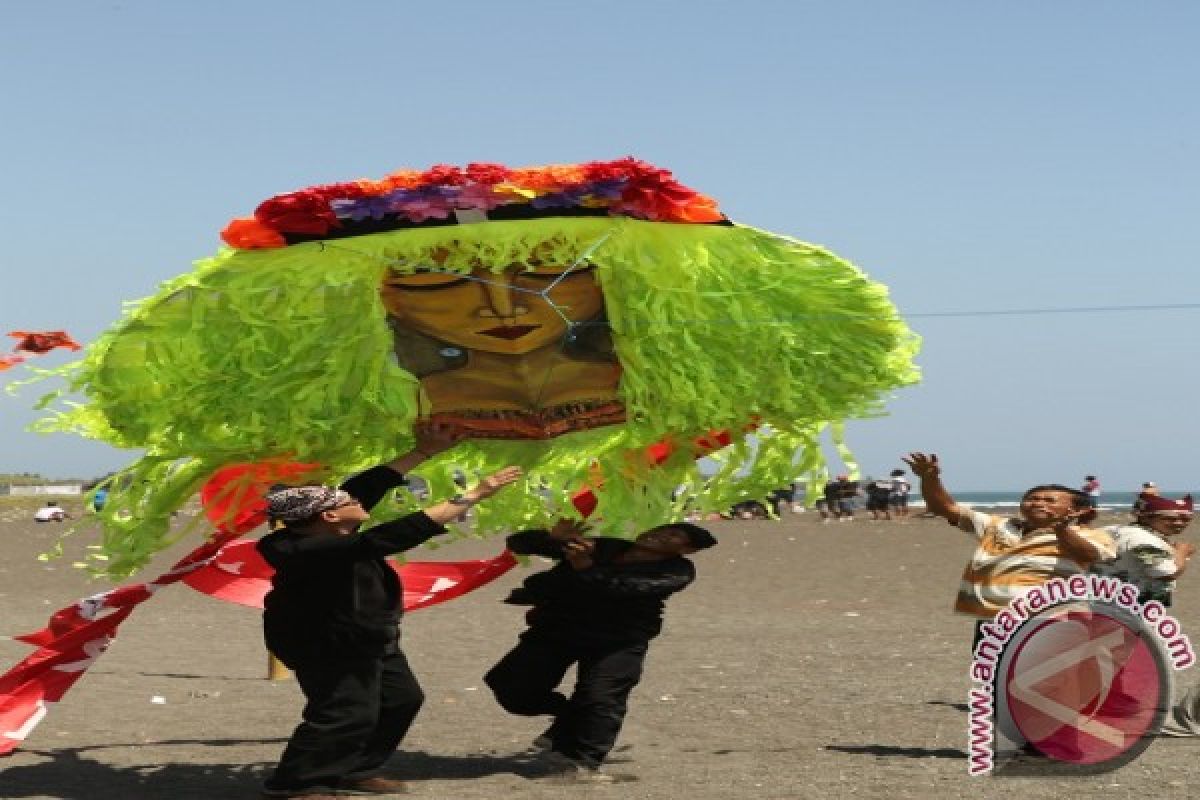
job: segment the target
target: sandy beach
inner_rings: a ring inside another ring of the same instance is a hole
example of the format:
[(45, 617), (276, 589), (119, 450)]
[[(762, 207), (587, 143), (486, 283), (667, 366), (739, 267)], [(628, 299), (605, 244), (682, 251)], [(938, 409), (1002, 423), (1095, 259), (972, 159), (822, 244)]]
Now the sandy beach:
[[(392, 768), (413, 781), (412, 797), (445, 800), (563, 797), (563, 792), (651, 800), (749, 798), (932, 798), (1189, 797), (1190, 763), (1200, 755), (1200, 740), (1157, 740), (1141, 758), (1116, 771), (1096, 776), (968, 777), (966, 765), (966, 696), (970, 621), (950, 613), (951, 599), (972, 544), (963, 534), (935, 519), (821, 524), (816, 514), (806, 512), (775, 521), (708, 522), (722, 544), (695, 556), (700, 580), (670, 602), (664, 634), (655, 642), (610, 769), (639, 776), (637, 783), (569, 789), (531, 779), (524, 763), (514, 758), (541, 729), (541, 721), (510, 717), (496, 706), (479, 676), (512, 645), (521, 627), (521, 612), (499, 601), (525, 575), (521, 569), (464, 598), (407, 616), (403, 630), (406, 650), (427, 692), (427, 704)], [(75, 800), (160, 800), (252, 798), (299, 716), (301, 697), (293, 682), (266, 682), (258, 613), (216, 601), (177, 584), (148, 601), (124, 624), (114, 645), (13, 756), (0, 762), (0, 797)], [(68, 557), (46, 564), (35, 560), (62, 528), (30, 521), (29, 511), (6, 509), (0, 516), (0, 634), (40, 629), (52, 611), (109, 585), (90, 581), (70, 563), (86, 542), (84, 533), (68, 544)], [(1200, 596), (1185, 583), (1173, 610), (1195, 639), (1200, 633)], [(471, 542), (414, 557), (452, 560), (494, 554), (500, 542)], [(30, 650), (20, 642), (0, 641), (0, 669), (6, 670)], [(198, 543), (190, 540), (159, 559), (162, 566)]]

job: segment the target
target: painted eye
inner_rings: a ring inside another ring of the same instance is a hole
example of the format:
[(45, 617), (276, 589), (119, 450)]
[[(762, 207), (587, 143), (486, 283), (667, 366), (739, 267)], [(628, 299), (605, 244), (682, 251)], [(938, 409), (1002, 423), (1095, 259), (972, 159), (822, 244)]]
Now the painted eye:
[(472, 279), (459, 273), (446, 272), (427, 270), (420, 270), (411, 274), (391, 274), (386, 281), (386, 286), (392, 289), (412, 291), (424, 291), (440, 289), (463, 285)]

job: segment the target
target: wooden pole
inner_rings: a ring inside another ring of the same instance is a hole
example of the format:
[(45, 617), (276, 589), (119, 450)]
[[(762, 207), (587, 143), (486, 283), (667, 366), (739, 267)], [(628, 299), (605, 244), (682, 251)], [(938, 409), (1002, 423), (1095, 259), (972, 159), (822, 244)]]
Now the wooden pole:
[(267, 680), (274, 681), (290, 680), (291, 676), (291, 671), (273, 654), (268, 651), (268, 661)]

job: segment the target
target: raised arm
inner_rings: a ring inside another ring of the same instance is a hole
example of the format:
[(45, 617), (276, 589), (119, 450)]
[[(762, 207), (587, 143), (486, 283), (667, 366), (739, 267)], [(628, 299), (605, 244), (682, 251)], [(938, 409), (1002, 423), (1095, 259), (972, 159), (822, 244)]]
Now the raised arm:
[(443, 425), (418, 425), (414, 430), (415, 443), (411, 451), (401, 455), (385, 465), (394, 471), (404, 474), (425, 461), (449, 449), (463, 439), (461, 434)]
[(269, 535), (260, 541), (258, 548), (268, 562), (277, 568), (283, 563), (318, 566), (326, 560), (358, 560), (381, 557), (413, 548), (445, 530), (444, 525), (463, 516), (471, 506), (495, 494), (521, 477), (520, 467), (509, 466), (481, 480), (477, 486), (465, 492), (460, 502), (446, 501), (359, 533), (329, 531), (286, 535)]
[(418, 427), (415, 433), (416, 440), (413, 448), (408, 452), (398, 456), (391, 461), (369, 469), (346, 480), (340, 487), (359, 501), (369, 511), (392, 489), (404, 483), (404, 475), (428, 459), (443, 452), (456, 444), (459, 439), (458, 435), (441, 426)]
[(533, 530), (518, 532), (507, 537), (506, 546), (514, 553), (521, 555), (534, 555), (557, 559), (563, 559), (566, 555), (565, 548), (568, 542), (583, 541), (583, 535), (588, 528), (583, 522), (562, 518), (549, 530)]
[(1079, 513), (1070, 515), (1056, 524), (1054, 528), (1059, 543), (1065, 553), (1085, 568), (1097, 562), (1110, 560), (1116, 556), (1115, 544), (1107, 532), (1085, 528), (1080, 525), (1080, 516), (1086, 518), (1091, 515), (1090, 509)]
[(928, 511), (945, 519), (952, 524), (958, 525), (962, 511), (942, 483), (940, 475), (940, 466), (936, 455), (913, 452), (904, 461), (918, 478), (920, 482), (920, 490)]
[(516, 466), (508, 466), (480, 481), (475, 487), (463, 493), (459, 501), (445, 501), (424, 510), (424, 514), (438, 524), (444, 524), (461, 518), (470, 507), (492, 496), (505, 487), (519, 480), (522, 474), (521, 468)]

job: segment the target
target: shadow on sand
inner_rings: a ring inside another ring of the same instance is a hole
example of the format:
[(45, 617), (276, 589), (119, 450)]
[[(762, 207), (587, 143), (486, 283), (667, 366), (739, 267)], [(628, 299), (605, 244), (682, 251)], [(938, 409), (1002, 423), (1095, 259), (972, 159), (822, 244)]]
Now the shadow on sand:
[(878, 757), (934, 758), (953, 759), (967, 759), (967, 752), (956, 748), (937, 748), (903, 747), (874, 744), (869, 745), (826, 745), (823, 749), (830, 751), (858, 755), (872, 755)]
[[(113, 765), (88, 757), (85, 753), (117, 747), (152, 748), (156, 745), (194, 745), (198, 747), (229, 747), (251, 744), (284, 744), (287, 739), (200, 739), (94, 746), (56, 750), (22, 750), (28, 754), (46, 759), (40, 763), (7, 768), (0, 775), (0, 796), (6, 800), (49, 797), (59, 800), (213, 800), (217, 798), (257, 798), (261, 784), (273, 766), (273, 762), (189, 764), (175, 763), (152, 763), (124, 766)], [(465, 756), (438, 755), (419, 751), (399, 752), (389, 763), (388, 770), (408, 780), (467, 780), (502, 774), (534, 779), (539, 774), (536, 764), (527, 756), (485, 754)]]

